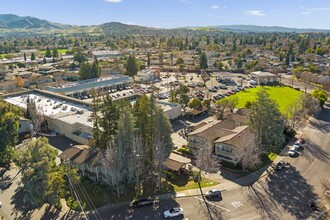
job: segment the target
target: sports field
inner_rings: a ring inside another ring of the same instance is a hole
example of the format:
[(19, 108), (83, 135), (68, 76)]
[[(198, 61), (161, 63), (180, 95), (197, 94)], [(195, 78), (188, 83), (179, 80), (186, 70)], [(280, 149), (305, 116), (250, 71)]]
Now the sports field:
[(283, 114), (289, 104), (295, 102), (299, 96), (302, 92), (289, 87), (282, 87), (278, 86), (274, 87), (270, 86), (259, 86), (255, 88), (246, 89), (235, 94), (229, 97), (238, 97), (239, 103), (237, 107), (238, 108), (244, 108), (246, 101), (250, 101), (252, 102), (256, 100), (257, 96), (257, 92), (261, 90), (263, 88), (265, 88), (268, 94), (270, 95), (271, 99), (275, 100), (277, 103), (279, 107), (280, 112)]

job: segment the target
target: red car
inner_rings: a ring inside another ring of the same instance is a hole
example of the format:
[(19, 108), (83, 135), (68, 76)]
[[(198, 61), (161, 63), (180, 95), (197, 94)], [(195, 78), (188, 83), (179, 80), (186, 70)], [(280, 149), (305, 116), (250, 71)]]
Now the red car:
[(231, 92), (226, 92), (230, 95), (233, 95), (235, 93)]

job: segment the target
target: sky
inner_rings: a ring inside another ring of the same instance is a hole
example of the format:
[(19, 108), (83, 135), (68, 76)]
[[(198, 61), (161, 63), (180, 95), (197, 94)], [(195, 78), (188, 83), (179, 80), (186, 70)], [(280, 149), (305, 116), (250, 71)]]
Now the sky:
[(226, 25), (243, 24), (267, 26), (278, 26), (300, 28), (309, 28), (330, 29), (330, 0), (0, 0), (0, 14), (16, 14), (20, 16), (31, 16), (59, 23), (75, 25), (95, 25), (113, 21), (125, 23), (152, 27), (169, 28), (193, 26), (205, 26)]

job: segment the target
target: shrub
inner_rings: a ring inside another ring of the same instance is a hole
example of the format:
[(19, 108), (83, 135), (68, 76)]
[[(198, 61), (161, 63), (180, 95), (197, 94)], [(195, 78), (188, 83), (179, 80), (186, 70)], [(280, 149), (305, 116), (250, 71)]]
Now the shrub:
[(164, 173), (167, 179), (174, 180), (175, 178), (175, 174), (172, 172), (168, 170), (165, 170)]
[(191, 155), (192, 157), (193, 154), (190, 149), (189, 149), (185, 147), (182, 147), (177, 150), (178, 151), (182, 153), (187, 155)]
[(245, 106), (243, 107), (250, 109), (252, 105), (251, 101), (246, 101)]
[(102, 190), (100, 186), (97, 185), (93, 187), (92, 191), (94, 195), (95, 195), (99, 194)]

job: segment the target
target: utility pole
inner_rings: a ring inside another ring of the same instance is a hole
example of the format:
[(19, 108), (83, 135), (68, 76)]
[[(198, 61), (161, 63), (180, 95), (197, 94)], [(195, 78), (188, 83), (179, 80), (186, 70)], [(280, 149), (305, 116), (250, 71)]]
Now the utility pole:
[[(208, 205), (203, 193), (200, 182), (201, 180), (201, 166), (200, 166), (199, 171), (198, 179), (197, 179), (200, 192), (203, 200), (207, 208), (208, 214), (209, 212), (210, 220), (213, 220), (209, 207), (209, 205)], [(201, 164), (199, 165), (202, 165), (204, 163), (204, 159), (203, 150), (201, 147), (200, 150), (202, 155), (201, 158)]]

